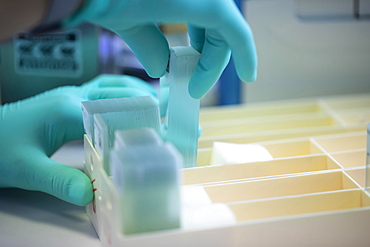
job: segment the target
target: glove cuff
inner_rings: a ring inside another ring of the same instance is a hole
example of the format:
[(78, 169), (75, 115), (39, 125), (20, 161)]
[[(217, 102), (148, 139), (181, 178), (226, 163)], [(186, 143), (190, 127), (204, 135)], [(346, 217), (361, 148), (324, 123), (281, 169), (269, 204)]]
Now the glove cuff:
[(62, 23), (63, 28), (72, 28), (77, 26), (84, 22), (97, 16), (98, 16), (103, 13), (110, 2), (109, 0), (87, 0), (84, 5), (80, 10), (72, 16), (64, 20)]

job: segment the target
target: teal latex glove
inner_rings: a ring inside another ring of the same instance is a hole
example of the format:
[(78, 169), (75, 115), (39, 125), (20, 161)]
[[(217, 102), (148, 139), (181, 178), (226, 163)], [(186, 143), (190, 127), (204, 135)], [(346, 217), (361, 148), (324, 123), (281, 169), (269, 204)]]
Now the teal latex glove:
[(78, 169), (67, 166), (54, 161), (49, 158), (61, 145), (72, 140), (82, 139), (84, 133), (81, 108), (81, 101), (105, 98), (127, 97), (134, 96), (155, 95), (155, 90), (140, 80), (132, 77), (124, 76), (114, 76), (102, 75), (79, 87), (73, 86), (61, 87), (22, 101), (5, 105), (0, 108), (0, 188), (11, 187), (46, 192), (68, 202), (81, 206), (90, 203), (93, 197), (92, 185), (88, 177)]
[(251, 82), (256, 79), (257, 57), (252, 33), (250, 28), (232, 0), (87, 0), (85, 5), (79, 13), (65, 21), (65, 26), (73, 26), (85, 21), (102, 26), (115, 32), (122, 37), (131, 48), (150, 76), (157, 78), (164, 75), (168, 63), (169, 49), (167, 41), (156, 25), (158, 23), (172, 23), (187, 22), (189, 26), (189, 33), (192, 46), (202, 54), (198, 65), (189, 83), (189, 93), (193, 98), (202, 98), (216, 82), (230, 59), (230, 53), (232, 53), (238, 75), (242, 81)]

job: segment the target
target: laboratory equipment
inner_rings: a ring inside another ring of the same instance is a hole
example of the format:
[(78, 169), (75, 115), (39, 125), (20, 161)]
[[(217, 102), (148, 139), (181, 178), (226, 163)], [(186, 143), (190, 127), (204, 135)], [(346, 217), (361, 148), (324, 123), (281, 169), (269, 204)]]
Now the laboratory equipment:
[(123, 234), (128, 235), (164, 230), (176, 229), (180, 227), (180, 192), (179, 188), (180, 182), (180, 169), (182, 166), (182, 157), (178, 151), (169, 143), (163, 143), (158, 133), (152, 128), (138, 128), (122, 131), (116, 131), (115, 144), (110, 155), (110, 162), (113, 182), (120, 198), (120, 210), (121, 222), (120, 226)]
[[(168, 94), (168, 106), (161, 108), (162, 112), (166, 111), (167, 113), (164, 121), (167, 141), (171, 142), (179, 151), (183, 155), (184, 161), (184, 167), (192, 167), (196, 165), (197, 149), (197, 143), (199, 131), (199, 116), (200, 100), (191, 97), (188, 90), (190, 79), (199, 61), (200, 55), (196, 50), (191, 47), (174, 47), (170, 49), (170, 55), (168, 72), (161, 78), (160, 85), (163, 94)], [(161, 115), (165, 115), (163, 112)]]
[[(216, 214), (225, 216), (218, 223), (207, 224), (207, 213), (212, 210), (200, 210), (182, 216), (182, 222), (189, 220), (193, 224), (183, 224), (178, 230), (167, 230), (144, 234), (124, 235), (116, 228), (117, 220), (116, 190), (100, 165), (101, 161), (90, 142), (85, 142), (86, 172), (96, 180), (93, 184), (96, 191), (94, 204), (89, 205), (87, 209), (93, 223), (97, 228), (103, 246), (195, 246), (204, 243), (215, 246), (301, 245), (305, 243), (320, 246), (324, 245), (347, 246), (351, 244), (366, 246), (370, 240), (367, 229), (370, 219), (370, 197), (365, 188), (367, 123), (370, 119), (370, 94), (285, 101), (228, 107), (214, 107), (200, 110), (200, 121), (206, 131), (209, 126), (220, 126), (220, 129), (230, 129), (223, 119), (227, 118), (236, 123), (241, 122), (253, 124), (253, 129), (239, 129), (239, 138), (233, 133), (211, 136), (215, 140), (235, 140), (235, 144), (252, 142), (265, 148), (274, 159), (268, 161), (223, 165), (210, 165), (212, 146), (207, 146), (198, 150), (197, 167), (182, 169), (181, 201), (183, 213), (190, 200), (201, 208), (224, 207)], [(203, 215), (203, 219), (198, 222), (193, 219)], [(306, 125), (301, 123), (309, 119), (313, 120)], [(193, 194), (193, 199), (186, 199)], [(95, 203), (95, 212), (92, 207)], [(265, 130), (265, 126), (271, 127)]]
[(82, 112), (84, 120), (84, 127), (85, 131), (103, 158), (104, 162), (104, 167), (109, 175), (110, 174), (109, 155), (110, 150), (113, 146), (115, 138), (114, 138), (116, 130), (123, 130), (137, 128), (153, 128), (160, 135), (160, 124), (159, 109), (154, 99), (150, 96), (143, 96), (141, 97), (136, 97), (120, 98), (86, 101), (82, 102)]
[(46, 33), (23, 33), (16, 36), (12, 39), (0, 45), (0, 90), (1, 94), (0, 99), (3, 104), (27, 98), (56, 87), (68, 85), (79, 85), (90, 80), (101, 72), (105, 66), (103, 59), (100, 59), (100, 54), (99, 50), (101, 29), (88, 24), (68, 30), (62, 30)]

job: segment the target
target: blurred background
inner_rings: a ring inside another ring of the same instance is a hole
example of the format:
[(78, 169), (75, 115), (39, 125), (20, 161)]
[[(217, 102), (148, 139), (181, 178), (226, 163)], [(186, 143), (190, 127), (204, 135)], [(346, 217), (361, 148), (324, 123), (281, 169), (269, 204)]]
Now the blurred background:
[[(223, 105), (344, 94), (354, 94), (370, 92), (370, 0), (234, 0), (253, 30), (257, 48), (259, 65), (257, 82), (251, 83), (240, 83), (231, 62), (215, 87), (202, 101), (202, 106)], [(154, 85), (158, 85), (158, 80), (148, 76), (127, 45), (113, 33), (91, 25), (84, 25), (75, 29), (43, 34), (21, 34), (0, 46), (0, 79), (2, 103), (13, 102), (61, 85), (79, 85), (102, 73), (126, 74), (136, 76)], [(160, 26), (171, 46), (189, 45), (186, 24)]]

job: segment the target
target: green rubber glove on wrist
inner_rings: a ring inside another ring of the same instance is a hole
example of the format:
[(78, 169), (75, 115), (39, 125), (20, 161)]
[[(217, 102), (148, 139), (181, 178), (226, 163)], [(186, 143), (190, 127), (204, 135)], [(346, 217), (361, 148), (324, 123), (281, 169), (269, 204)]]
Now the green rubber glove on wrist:
[(202, 98), (216, 82), (227, 64), (232, 53), (238, 75), (242, 81), (251, 82), (256, 79), (257, 57), (252, 33), (250, 28), (232, 0), (87, 0), (81, 11), (69, 19), (65, 21), (65, 26), (73, 26), (85, 21), (110, 29), (120, 35), (131, 48), (150, 76), (157, 78), (163, 76), (167, 67), (169, 51), (168, 43), (156, 24), (163, 23), (175, 23), (186, 22), (189, 26), (189, 34), (192, 46), (202, 54), (189, 85), (189, 93), (193, 98)]
[(144, 82), (136, 78), (126, 76), (104, 75), (97, 77), (91, 81), (79, 87), (73, 86), (61, 87), (22, 101), (4, 105), (0, 109), (0, 188), (11, 187), (46, 192), (68, 202), (81, 206), (89, 204), (93, 197), (92, 185), (88, 177), (78, 169), (67, 166), (54, 161), (49, 158), (55, 151), (65, 143), (72, 140), (82, 139), (84, 133), (81, 108), (81, 101), (98, 99), (150, 95), (155, 96), (155, 90)]

